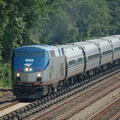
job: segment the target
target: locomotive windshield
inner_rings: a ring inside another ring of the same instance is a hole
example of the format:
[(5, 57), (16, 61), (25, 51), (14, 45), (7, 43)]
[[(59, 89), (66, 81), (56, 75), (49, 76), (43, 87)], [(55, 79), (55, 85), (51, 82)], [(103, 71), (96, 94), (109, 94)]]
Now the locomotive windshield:
[(25, 51), (16, 51), (15, 53), (15, 57), (28, 57), (29, 56), (29, 52)]
[(29, 51), (16, 51), (15, 56), (16, 57), (44, 57), (44, 55), (45, 53), (41, 51), (27, 52)]
[(34, 49), (36, 48), (32, 49), (32, 48), (25, 50), (27, 48), (23, 49), (21, 48), (20, 50), (20, 47), (18, 51), (17, 49), (14, 53), (14, 62), (13, 60), (14, 65), (12, 66), (14, 66), (14, 70), (21, 70), (19, 71), (24, 72), (24, 69), (27, 67), (33, 68), (31, 69), (34, 70), (29, 72), (37, 72), (35, 71), (39, 70), (43, 71), (47, 67), (49, 63), (49, 59), (48, 52), (44, 50), (38, 49)]
[(41, 51), (42, 52), (38, 51), (38, 53), (36, 50), (35, 52), (31, 52), (30, 57), (44, 57), (44, 55), (45, 53)]

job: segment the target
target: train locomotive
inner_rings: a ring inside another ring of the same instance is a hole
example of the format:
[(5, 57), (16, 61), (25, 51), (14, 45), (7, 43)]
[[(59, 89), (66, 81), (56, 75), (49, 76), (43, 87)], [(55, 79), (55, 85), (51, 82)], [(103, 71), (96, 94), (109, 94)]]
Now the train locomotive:
[(63, 45), (34, 45), (24, 46), (17, 48), (13, 51), (12, 60), (12, 72), (13, 88), (13, 92), (15, 96), (19, 99), (38, 99), (45, 95), (49, 95), (62, 89), (63, 86), (73, 84), (77, 81), (78, 82), (84, 78), (84, 77), (88, 77), (100, 72), (100, 71), (104, 71), (120, 64), (120, 35), (113, 35), (115, 36), (104, 37), (97, 39), (89, 40), (82, 42), (71, 43)]

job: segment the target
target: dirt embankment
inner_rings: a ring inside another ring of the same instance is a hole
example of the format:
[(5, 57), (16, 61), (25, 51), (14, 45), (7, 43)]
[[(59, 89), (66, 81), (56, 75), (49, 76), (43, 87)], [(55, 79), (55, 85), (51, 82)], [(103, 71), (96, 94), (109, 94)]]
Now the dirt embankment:
[(5, 87), (0, 87), (0, 104), (4, 103), (5, 102), (10, 101), (16, 98), (14, 97), (16, 96), (14, 96), (11, 88)]

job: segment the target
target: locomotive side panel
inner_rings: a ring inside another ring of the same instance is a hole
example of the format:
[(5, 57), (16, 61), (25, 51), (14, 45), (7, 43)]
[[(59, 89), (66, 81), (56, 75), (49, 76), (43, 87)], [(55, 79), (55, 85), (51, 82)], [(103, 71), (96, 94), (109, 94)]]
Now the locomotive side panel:
[(46, 81), (47, 83), (45, 84), (51, 84), (55, 82), (57, 82), (61, 80), (65, 79), (65, 65), (66, 67), (65, 60), (65, 56), (60, 56), (58, 57), (50, 58), (50, 63), (48, 69), (49, 69), (49, 73), (48, 71), (44, 72), (44, 76), (48, 76), (48, 81)]

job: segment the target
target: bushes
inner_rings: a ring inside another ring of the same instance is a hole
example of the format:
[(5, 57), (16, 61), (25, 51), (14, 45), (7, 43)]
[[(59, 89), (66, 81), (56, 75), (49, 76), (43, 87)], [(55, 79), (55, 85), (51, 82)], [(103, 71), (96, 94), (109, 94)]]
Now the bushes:
[(11, 87), (12, 86), (11, 75), (11, 67), (10, 63), (8, 63), (4, 64), (0, 63), (0, 86), (4, 86)]

